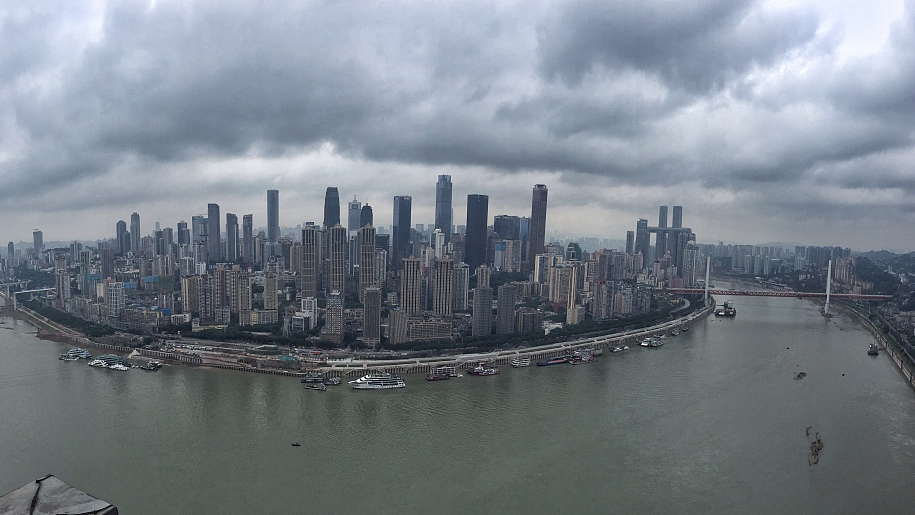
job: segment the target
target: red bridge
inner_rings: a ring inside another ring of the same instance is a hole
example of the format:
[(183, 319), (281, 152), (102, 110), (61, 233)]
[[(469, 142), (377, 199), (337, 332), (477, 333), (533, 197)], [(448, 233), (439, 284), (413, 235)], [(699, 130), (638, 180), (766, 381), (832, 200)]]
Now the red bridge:
[[(764, 297), (785, 297), (808, 298), (827, 298), (827, 293), (815, 293), (788, 291), (773, 291), (769, 290), (761, 291), (734, 290), (724, 289), (709, 289), (707, 294), (712, 295), (753, 296)], [(844, 294), (832, 293), (828, 295), (831, 298), (873, 301), (883, 301), (892, 299), (892, 296), (884, 295)], [(674, 288), (668, 288), (665, 290), (669, 293), (685, 295), (705, 295), (706, 289)]]

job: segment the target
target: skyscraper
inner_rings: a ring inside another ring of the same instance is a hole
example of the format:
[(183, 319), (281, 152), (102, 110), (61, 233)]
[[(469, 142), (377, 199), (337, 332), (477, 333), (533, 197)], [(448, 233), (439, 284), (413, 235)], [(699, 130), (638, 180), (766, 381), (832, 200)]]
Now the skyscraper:
[(345, 283), (347, 274), (346, 261), (348, 236), (346, 228), (338, 224), (327, 231), (329, 236), (328, 241), (328, 256), (329, 260), (328, 269), (328, 276), (327, 291), (334, 291), (345, 292)]
[(280, 234), (279, 215), (279, 190), (272, 189), (267, 191), (267, 237), (269, 242), (274, 243), (278, 240)]
[(373, 211), (371, 205), (366, 204), (361, 207), (359, 227), (363, 227), (367, 225), (374, 225), (373, 220)]
[(445, 234), (445, 244), (449, 243), (452, 231), (452, 184), (450, 175), (439, 175), (436, 189), (435, 229), (439, 229)]
[(626, 231), (626, 242), (625, 253), (630, 254), (634, 254), (634, 231)]
[(207, 228), (207, 257), (208, 261), (213, 262), (221, 261), (223, 254), (221, 250), (220, 209), (218, 204), (210, 203), (208, 205)]
[(366, 345), (373, 348), (380, 344), (381, 338), (381, 323), (382, 293), (381, 289), (376, 287), (367, 287), (364, 293), (364, 309), (363, 332), (363, 340)]
[[(668, 250), (667, 245), (668, 234), (662, 231), (658, 231), (656, 237), (656, 244), (655, 253), (657, 258), (662, 258)], [(668, 206), (659, 206), (659, 219), (658, 228), (666, 228), (668, 220)]]
[(487, 229), (488, 211), (488, 195), (472, 194), (468, 195), (467, 206), (467, 220), (465, 244), (465, 257), (464, 261), (473, 269), (484, 263), (486, 259)]
[(126, 253), (130, 246), (129, 234), (127, 231), (126, 221), (119, 220), (116, 225), (116, 242), (118, 253), (122, 254)]
[(357, 232), (361, 226), (360, 223), (362, 202), (357, 201), (355, 195), (352, 201), (348, 202), (347, 217), (347, 229), (351, 234)]
[(530, 223), (530, 228), (528, 258), (529, 269), (533, 271), (536, 255), (544, 252), (547, 203), (548, 190), (546, 186), (542, 184), (536, 184), (533, 190), (532, 199), (532, 209)]
[(231, 262), (238, 261), (239, 235), (238, 219), (237, 215), (231, 213), (227, 213), (226, 218), (226, 259)]
[(189, 245), (191, 242), (190, 233), (187, 222), (182, 220), (177, 223), (177, 231), (176, 229), (177, 243), (179, 245)]
[(141, 250), (141, 239), (140, 216), (138, 213), (134, 212), (131, 216), (130, 231), (130, 250), (136, 253)]
[(494, 217), (493, 231), (498, 234), (501, 239), (510, 240), (520, 240), (521, 224), (521, 220), (518, 216), (506, 215), (498, 215)]
[(395, 271), (400, 269), (403, 258), (412, 256), (410, 241), (411, 229), (411, 211), (412, 197), (408, 196), (394, 196), (393, 223), (393, 237), (391, 253), (391, 259), (392, 267)]
[(40, 257), (44, 249), (43, 238), (43, 232), (37, 229), (33, 231), (33, 248), (36, 255)]
[(515, 305), (517, 301), (518, 293), (517, 285), (511, 284), (505, 284), (500, 286), (498, 290), (497, 313), (497, 334), (507, 334), (515, 332)]
[(648, 230), (648, 219), (639, 219), (637, 223), (637, 227), (635, 235), (635, 248), (634, 250), (636, 254), (641, 253), (642, 261), (634, 263), (639, 271), (642, 269), (648, 264), (650, 248), (650, 234)]
[(452, 315), (454, 303), (453, 293), (455, 264), (453, 260), (449, 258), (442, 258), (435, 261), (433, 292), (433, 312), (438, 315)]
[(472, 336), (488, 336), (492, 334), (492, 310), (493, 290), (489, 287), (479, 287), (474, 290), (472, 321)]
[(246, 263), (254, 263), (255, 252), (254, 249), (253, 221), (253, 214), (247, 214), (243, 215), (242, 230), (242, 256)]
[(359, 275), (359, 294), (360, 302), (366, 303), (365, 297), (366, 289), (376, 286), (375, 277), (375, 259), (376, 231), (374, 227), (370, 225), (365, 225), (359, 229), (359, 234), (358, 241), (360, 258)]
[(317, 228), (313, 222), (307, 222), (302, 231), (302, 277), (301, 285), (302, 289), (302, 298), (317, 297), (318, 244), (318, 232)]
[(421, 261), (417, 258), (402, 258), (402, 268), (400, 280), (401, 284), (400, 303), (401, 309), (404, 313), (413, 314), (420, 312), (421, 292)]
[(323, 226), (326, 230), (340, 224), (340, 206), (339, 193), (337, 187), (328, 187), (326, 191), (324, 207), (324, 215)]
[(469, 285), (470, 269), (466, 263), (459, 263), (453, 267), (453, 284), (452, 288), (453, 294), (453, 311), (465, 311), (469, 310)]
[(673, 228), (682, 228), (682, 206), (673, 206), (672, 225)]

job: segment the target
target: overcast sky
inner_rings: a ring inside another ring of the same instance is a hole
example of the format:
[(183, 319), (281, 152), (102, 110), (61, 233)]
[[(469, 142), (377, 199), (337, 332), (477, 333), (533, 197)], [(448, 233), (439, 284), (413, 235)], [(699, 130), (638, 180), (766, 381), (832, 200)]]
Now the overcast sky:
[(413, 223), (433, 223), (436, 175), (453, 176), (455, 224), (464, 224), (467, 193), (489, 194), (490, 214), (530, 215), (531, 188), (538, 182), (549, 186), (548, 230), (622, 239), (641, 216), (656, 224), (659, 204), (684, 206), (684, 222), (705, 242), (754, 243), (780, 241), (870, 249), (915, 250), (915, 1), (614, 0), (542, 2), (435, 2), (182, 0), (142, 2), (2, 2), (0, 13), (0, 239), (30, 242), (32, 228), (43, 229), (45, 241), (113, 237), (117, 221), (139, 211), (145, 233), (207, 211), (206, 203), (217, 202), (224, 213), (254, 214), (255, 226), (266, 225), (266, 189), (279, 189), (282, 226), (321, 220), (325, 187), (338, 186), (343, 204), (354, 195), (373, 206), (377, 226), (391, 224), (393, 195), (413, 195)]

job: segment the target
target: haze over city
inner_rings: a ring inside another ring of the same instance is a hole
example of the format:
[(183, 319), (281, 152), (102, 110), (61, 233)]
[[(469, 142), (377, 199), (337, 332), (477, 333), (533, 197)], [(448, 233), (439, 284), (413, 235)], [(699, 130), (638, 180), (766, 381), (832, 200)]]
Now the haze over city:
[(47, 240), (111, 238), (117, 221), (139, 211), (149, 229), (156, 220), (166, 227), (204, 211), (211, 201), (234, 213), (254, 213), (256, 226), (265, 226), (264, 190), (282, 190), (280, 224), (291, 227), (308, 220), (320, 221), (326, 186), (338, 186), (342, 202), (354, 197), (373, 206), (378, 226), (391, 224), (393, 195), (413, 195), (415, 223), (433, 222), (436, 175), (453, 176), (455, 224), (463, 223), (466, 194), (489, 194), (491, 214), (528, 214), (532, 184), (547, 184), (551, 190), (547, 232), (571, 232), (621, 240), (639, 218), (655, 219), (658, 205), (682, 205), (701, 241), (765, 242), (779, 241), (869, 249), (913, 250), (909, 237), (915, 204), (913, 121), (915, 116), (915, 2), (762, 2), (729, 0), (698, 2), (549, 2), (392, 5), (388, 3), (109, 2), (8, 4), (0, 7), (0, 199), (4, 204), (5, 241), (30, 241), (32, 228), (41, 228)]

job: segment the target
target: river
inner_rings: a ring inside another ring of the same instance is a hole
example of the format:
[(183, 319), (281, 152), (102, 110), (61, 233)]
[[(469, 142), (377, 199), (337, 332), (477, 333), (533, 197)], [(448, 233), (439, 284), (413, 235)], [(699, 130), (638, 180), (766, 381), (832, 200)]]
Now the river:
[[(0, 334), (0, 494), (48, 473), (117, 506), (125, 514), (195, 513), (482, 512), (517, 513), (910, 513), (915, 485), (915, 396), (887, 356), (866, 356), (870, 335), (854, 321), (840, 314), (827, 321), (813, 304), (796, 298), (733, 298), (739, 314), (733, 319), (709, 317), (657, 349), (637, 347), (585, 365), (505, 369), (495, 377), (465, 377), (429, 383), (420, 376), (406, 376), (408, 388), (390, 391), (354, 391), (344, 386), (309, 392), (294, 378), (170, 365), (158, 372), (117, 372), (56, 359), (68, 347), (37, 339), (27, 323), (3, 317)], [(809, 465), (808, 425), (825, 443), (818, 465)]]

